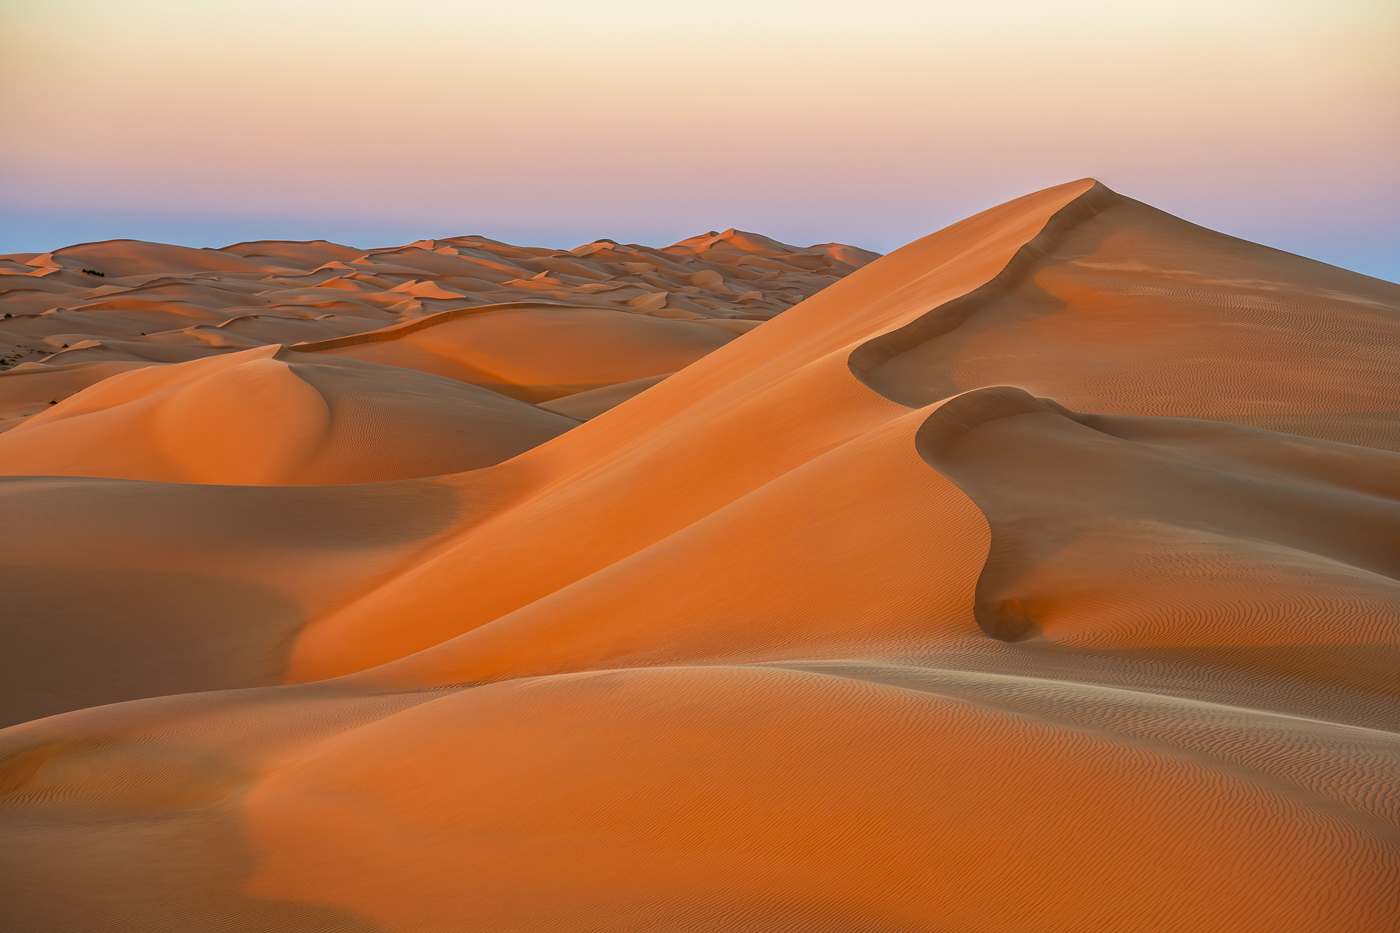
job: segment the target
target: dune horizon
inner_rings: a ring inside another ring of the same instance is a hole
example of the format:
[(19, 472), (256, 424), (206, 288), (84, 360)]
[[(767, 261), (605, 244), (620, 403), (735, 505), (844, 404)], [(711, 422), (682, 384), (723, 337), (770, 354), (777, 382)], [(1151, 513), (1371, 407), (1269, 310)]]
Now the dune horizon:
[(321, 240), (259, 240), (200, 250), (127, 238), (0, 256), (0, 482), (6, 650), (0, 661), (0, 917), (6, 930), (357, 933), (824, 931), (1016, 933), (1390, 933), (1400, 913), (1400, 285), (1214, 231), (1083, 178), (1010, 199), (883, 254), (836, 242), (800, 247), (744, 230), (711, 231), (659, 248), (597, 239), (568, 251), (470, 235), (367, 250)]

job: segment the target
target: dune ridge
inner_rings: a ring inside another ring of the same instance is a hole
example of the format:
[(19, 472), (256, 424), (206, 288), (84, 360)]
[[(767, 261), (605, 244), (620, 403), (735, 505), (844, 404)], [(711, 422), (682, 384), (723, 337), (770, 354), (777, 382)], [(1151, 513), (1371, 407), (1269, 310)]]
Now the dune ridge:
[(940, 304), (925, 315), (871, 339), (855, 349), (848, 358), (852, 371), (868, 385), (867, 377), (876, 369), (893, 358), (929, 340), (947, 334), (962, 325), (984, 305), (1009, 293), (1034, 271), (1035, 264), (1049, 255), (1073, 229), (1119, 201), (1119, 195), (1096, 181), (1092, 187), (1053, 213), (1038, 232), (1018, 249), (994, 277), (963, 295)]
[[(6, 700), (21, 722), (0, 733), (0, 792), (9, 836), (0, 888), (14, 929), (87, 929), (115, 922), (184, 929), (396, 931), (557, 930), (1386, 931), (1400, 922), (1400, 641), (1395, 373), (1400, 288), (1204, 230), (1083, 179), (1002, 204), (879, 259), (561, 434), (498, 463), (453, 475), (326, 487), (184, 485), (103, 479), (16, 476), (0, 483), (13, 515), (43, 516), (41, 533), (5, 545), (11, 601), (40, 623), (21, 664), (34, 675)], [(150, 635), (93, 619), (91, 593), (157, 572), (200, 579), (158, 592), (169, 622)], [(178, 642), (191, 657), (219, 631), (256, 664), (190, 667), (178, 689), (120, 659)], [(413, 335), (437, 334), (460, 366), (492, 338), (520, 348), (550, 320), (479, 333), (446, 331), (489, 312), (348, 346), (405, 348)], [(205, 595), (215, 579), (281, 611), (250, 607), (265, 629), (222, 621)], [(301, 349), (257, 361), (362, 366), (374, 381), (400, 369)], [(103, 634), (105, 657), (71, 649), (84, 632)], [(68, 691), (34, 719), (41, 685)], [(57, 596), (36, 577), (45, 568), (69, 580)], [(73, 634), (48, 644), (37, 636), (61, 622)], [(552, 358), (552, 374), (584, 363)]]
[[(256, 241), (215, 249), (194, 249), (127, 239), (81, 244), (47, 253), (0, 255), (0, 367), (36, 375), (0, 382), (0, 404), (26, 398), (24, 387), (45, 372), (48, 400), (57, 402), (98, 380), (94, 369), (75, 364), (108, 361), (150, 364), (186, 362), (268, 345), (312, 344), (416, 322), (420, 328), (444, 321), (443, 314), (496, 305), (495, 311), (534, 307), (601, 309), (673, 320), (704, 320), (741, 322), (766, 320), (879, 255), (835, 242), (801, 249), (764, 236), (732, 230), (695, 237), (661, 249), (603, 239), (568, 251), (514, 246), (479, 236), (417, 241), (406, 246), (364, 250), (323, 241)], [(41, 411), (42, 403), (21, 405), (25, 416)]]
[(396, 339), (429, 327), (448, 322), (464, 315), (492, 311), (568, 307), (560, 302), (538, 301), (519, 301), (498, 303), (468, 308), (447, 310), (413, 320), (372, 331), (318, 341), (293, 343), (290, 348), (300, 352), (319, 352)]

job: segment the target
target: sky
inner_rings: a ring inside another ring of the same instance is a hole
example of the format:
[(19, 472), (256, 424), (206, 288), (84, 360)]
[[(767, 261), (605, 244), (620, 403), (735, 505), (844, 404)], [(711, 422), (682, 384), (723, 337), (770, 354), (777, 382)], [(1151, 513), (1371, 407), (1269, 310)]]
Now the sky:
[(802, 245), (837, 240), (884, 252), (1009, 198), (1085, 176), (1199, 224), (1379, 277), (1400, 281), (1400, 4), (1390, 0), (745, 0), (488, 3), (464, 0), (0, 0), (0, 85), (6, 94), (0, 145), (0, 252), (41, 252), (72, 243), (125, 236), (202, 247), (260, 238), (325, 238), (364, 247), (472, 233), (528, 245), (568, 248), (601, 237), (659, 245), (731, 225)]

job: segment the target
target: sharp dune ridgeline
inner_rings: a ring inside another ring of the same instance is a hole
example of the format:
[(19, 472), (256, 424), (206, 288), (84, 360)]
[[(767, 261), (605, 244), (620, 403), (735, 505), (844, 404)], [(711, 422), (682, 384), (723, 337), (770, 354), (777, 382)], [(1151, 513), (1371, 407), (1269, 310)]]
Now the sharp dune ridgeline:
[(959, 933), (1391, 933), (1400, 914), (1400, 286), (1203, 229), (1084, 179), (996, 206), (883, 257), (837, 243), (803, 249), (731, 230), (656, 249), (599, 241), (569, 252), (520, 248), (473, 236), (368, 252), (326, 243), (259, 242), (206, 251), (120, 240), (0, 259), (6, 371), (0, 374), (5, 633), (0, 700), (0, 912), (5, 930), (413, 933), (656, 931)]
[(615, 405), (876, 258), (877, 254), (835, 243), (802, 249), (731, 229), (656, 249), (601, 240), (570, 251), (515, 247), (482, 237), (426, 240), (396, 249), (359, 250), (327, 242), (259, 241), (211, 251), (122, 239), (0, 258), (0, 471), (4, 474), (55, 474), (239, 485), (350, 484), (463, 472), (504, 461)]

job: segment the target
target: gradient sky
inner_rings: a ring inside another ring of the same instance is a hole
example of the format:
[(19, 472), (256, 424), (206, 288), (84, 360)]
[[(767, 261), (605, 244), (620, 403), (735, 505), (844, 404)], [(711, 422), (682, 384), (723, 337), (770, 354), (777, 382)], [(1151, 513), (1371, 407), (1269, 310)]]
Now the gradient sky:
[(732, 225), (802, 244), (837, 240), (886, 251), (983, 208), (1039, 188), (1091, 174), (1121, 192), (1213, 228), (1389, 279), (1400, 279), (1400, 5), (1391, 0), (1067, 0), (843, 0), (747, 0), (484, 3), (460, 0), (0, 0), (0, 67), (6, 128), (0, 140), (0, 252), (49, 250), (72, 242), (126, 236), (208, 247), (251, 238), (327, 238), (365, 247), (472, 232), (532, 245), (569, 247), (601, 236), (657, 244)]

